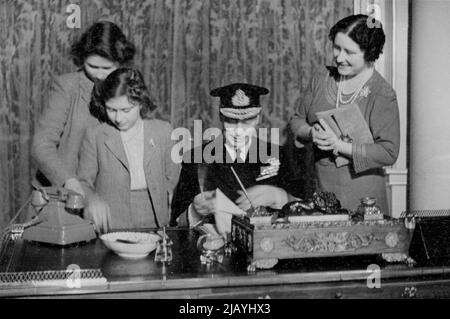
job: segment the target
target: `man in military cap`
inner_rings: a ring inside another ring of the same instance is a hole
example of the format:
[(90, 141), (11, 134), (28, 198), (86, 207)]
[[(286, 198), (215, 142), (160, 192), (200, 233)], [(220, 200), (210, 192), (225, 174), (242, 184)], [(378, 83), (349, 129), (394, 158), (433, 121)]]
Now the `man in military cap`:
[[(171, 225), (195, 224), (204, 217), (215, 213), (215, 189), (219, 189), (231, 200), (244, 211), (248, 211), (252, 207), (263, 206), (279, 210), (287, 202), (294, 199), (287, 191), (290, 187), (289, 179), (291, 175), (284, 159), (283, 151), (280, 145), (263, 140), (258, 137), (257, 130), (260, 118), (261, 107), (259, 97), (270, 92), (266, 88), (244, 83), (236, 83), (211, 90), (210, 96), (220, 97), (220, 118), (223, 125), (222, 135), (217, 137), (212, 141), (203, 145), (202, 150), (203, 157), (201, 163), (196, 163), (193, 156), (197, 150), (184, 153), (182, 169), (178, 186), (175, 191), (172, 203), (172, 212)], [(242, 189), (241, 182), (247, 194)]]

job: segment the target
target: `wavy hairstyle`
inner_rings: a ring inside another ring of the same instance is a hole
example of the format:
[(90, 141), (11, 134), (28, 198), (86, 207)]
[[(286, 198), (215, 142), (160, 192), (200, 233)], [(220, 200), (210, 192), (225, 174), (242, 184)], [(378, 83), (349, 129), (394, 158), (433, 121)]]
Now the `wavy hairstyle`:
[(358, 44), (360, 48), (364, 53), (364, 58), (366, 62), (373, 62), (377, 60), (383, 51), (383, 47), (385, 43), (385, 34), (383, 30), (381, 22), (377, 20), (373, 24), (368, 22), (373, 22), (373, 18), (362, 14), (349, 16), (337, 22), (331, 29), (329, 33), (329, 39), (334, 42), (336, 34), (340, 32), (345, 34)]
[(152, 102), (142, 74), (137, 70), (130, 68), (119, 68), (108, 75), (108, 77), (103, 81), (96, 84), (93, 89), (89, 107), (91, 114), (102, 122), (112, 124), (107, 114), (105, 102), (113, 98), (123, 96), (125, 95), (132, 105), (141, 105), (140, 114), (143, 119), (148, 119), (153, 118), (153, 111), (156, 109), (156, 105)]
[(84, 32), (79, 40), (72, 45), (71, 50), (71, 54), (74, 64), (78, 67), (82, 67), (86, 58), (92, 55), (98, 55), (113, 62), (117, 62), (122, 65), (132, 60), (136, 51), (134, 44), (128, 41), (120, 28), (114, 23), (107, 21), (101, 21), (94, 24)]

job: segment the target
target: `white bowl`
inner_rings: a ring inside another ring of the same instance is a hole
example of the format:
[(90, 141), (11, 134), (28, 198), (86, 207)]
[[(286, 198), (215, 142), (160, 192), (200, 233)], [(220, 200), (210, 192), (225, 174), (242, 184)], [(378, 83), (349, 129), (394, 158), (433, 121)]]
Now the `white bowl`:
[[(158, 242), (161, 238), (159, 235), (153, 233), (131, 232), (114, 232), (101, 235), (100, 238), (106, 247), (110, 249), (120, 256), (125, 258), (134, 259), (146, 257), (149, 254), (155, 249)], [(130, 243), (124, 241), (129, 241)]]

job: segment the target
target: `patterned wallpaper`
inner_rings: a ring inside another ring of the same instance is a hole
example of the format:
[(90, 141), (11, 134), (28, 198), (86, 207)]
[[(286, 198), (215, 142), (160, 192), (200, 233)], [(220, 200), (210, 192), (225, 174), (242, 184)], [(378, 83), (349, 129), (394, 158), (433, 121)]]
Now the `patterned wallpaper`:
[[(34, 168), (30, 158), (30, 143), (37, 118), (45, 104), (47, 89), (53, 76), (75, 69), (68, 56), (70, 45), (93, 22), (104, 19), (117, 23), (137, 46), (135, 63), (145, 76), (155, 103), (159, 106), (158, 116), (171, 121), (172, 125), (193, 128), (193, 119), (203, 119), (203, 128), (218, 124), (218, 101), (208, 95), (212, 88), (238, 81), (246, 81), (269, 88), (270, 94), (262, 98), (263, 110), (263, 126), (284, 128), (292, 108), (297, 104), (315, 68), (331, 62), (331, 46), (327, 38), (328, 30), (335, 22), (353, 11), (353, 0), (210, 0), (145, 0), (141, 1), (103, 0), (2, 0), (0, 4), (0, 96), (0, 201), (0, 229), (4, 226), (29, 196), (31, 190), (30, 181)], [(70, 13), (66, 11), (68, 4), (79, 4), (81, 28), (70, 28), (66, 23)]]

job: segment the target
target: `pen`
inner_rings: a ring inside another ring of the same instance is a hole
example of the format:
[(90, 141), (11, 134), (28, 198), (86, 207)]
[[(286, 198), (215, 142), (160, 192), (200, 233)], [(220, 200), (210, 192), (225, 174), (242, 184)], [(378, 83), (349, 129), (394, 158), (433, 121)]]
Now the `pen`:
[(249, 202), (252, 209), (255, 210), (255, 208), (252, 203), (249, 197), (247, 192), (246, 192), (245, 188), (239, 178), (233, 167), (230, 167), (241, 188), (243, 190), (244, 194)]

